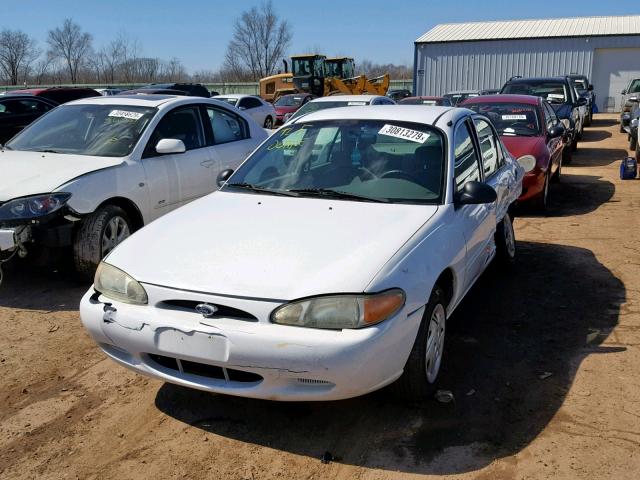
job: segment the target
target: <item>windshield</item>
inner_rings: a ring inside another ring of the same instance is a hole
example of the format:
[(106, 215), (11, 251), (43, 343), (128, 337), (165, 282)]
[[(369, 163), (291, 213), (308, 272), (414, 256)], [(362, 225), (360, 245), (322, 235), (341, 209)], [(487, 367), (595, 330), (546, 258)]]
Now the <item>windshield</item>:
[(296, 111), (289, 119), (290, 120), (294, 119), (306, 114), (321, 110), (332, 108), (344, 107), (351, 106), (362, 106), (369, 105), (369, 101), (347, 101), (343, 100), (341, 101), (326, 101), (310, 102), (305, 105)]
[(453, 106), (457, 106), (460, 103), (468, 98), (476, 97), (480, 95), (476, 93), (449, 93), (443, 97), (448, 98)]
[(275, 103), (274, 106), (289, 107), (297, 107), (301, 105), (305, 97), (300, 96), (290, 95), (280, 97)]
[(405, 203), (439, 203), (443, 192), (444, 152), (442, 135), (430, 126), (416, 123), (375, 120), (332, 120), (306, 123), (282, 128), (268, 139), (231, 177), (224, 190), (236, 191), (243, 187), (250, 187), (261, 193), (294, 193), (299, 196), (315, 196), (319, 194), (343, 194), (351, 199)]
[(532, 83), (516, 82), (518, 83), (507, 84), (501, 93), (508, 94), (512, 94), (529, 95), (541, 97), (553, 104), (564, 103), (570, 102), (570, 96), (565, 84), (557, 82), (530, 82)]
[(54, 109), (29, 126), (6, 145), (11, 149), (21, 151), (36, 151), (110, 157), (122, 157), (130, 154), (144, 130), (157, 111), (155, 108), (124, 105), (104, 105), (87, 104), (83, 105), (63, 105)]
[(541, 128), (537, 109), (535, 105), (516, 103), (474, 103), (476, 104), (465, 105), (465, 107), (488, 117), (501, 136), (536, 136), (541, 135)]
[(439, 98), (430, 98), (412, 97), (409, 98), (405, 98), (399, 101), (398, 104), (411, 105), (416, 105), (437, 106), (443, 106), (443, 99)]
[(216, 100), (222, 101), (230, 104), (234, 106), (236, 106), (237, 103), (239, 99), (237, 98), (228, 97), (214, 96), (216, 97), (212, 97)]
[(634, 79), (631, 84), (631, 85), (628, 90), (627, 93), (639, 93), (640, 91), (640, 79)]

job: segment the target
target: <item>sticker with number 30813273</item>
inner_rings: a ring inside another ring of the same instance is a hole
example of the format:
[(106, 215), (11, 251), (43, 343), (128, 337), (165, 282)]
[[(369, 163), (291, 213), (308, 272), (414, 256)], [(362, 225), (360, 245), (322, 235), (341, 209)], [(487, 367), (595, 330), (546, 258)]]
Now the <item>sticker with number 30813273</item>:
[(419, 131), (397, 126), (393, 125), (385, 124), (378, 132), (379, 135), (384, 135), (403, 139), (418, 143), (423, 143), (429, 138), (429, 134), (424, 132)]

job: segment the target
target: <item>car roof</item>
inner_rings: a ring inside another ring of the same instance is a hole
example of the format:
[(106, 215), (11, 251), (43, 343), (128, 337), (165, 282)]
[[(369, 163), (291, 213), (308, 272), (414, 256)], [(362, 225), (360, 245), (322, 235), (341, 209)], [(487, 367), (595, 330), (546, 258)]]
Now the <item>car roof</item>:
[(403, 99), (401, 100), (411, 100), (415, 99), (428, 100), (440, 100), (444, 98), (441, 96), (411, 96)]
[(310, 102), (329, 102), (338, 101), (349, 102), (356, 101), (365, 102), (369, 102), (376, 98), (386, 98), (385, 96), (377, 95), (333, 95), (329, 96), (321, 97), (315, 99)]
[(34, 96), (33, 94), (26, 94), (22, 93), (18, 94), (10, 93), (0, 96), (0, 100), (10, 99), (14, 100), (19, 99), (27, 99), (32, 100), (36, 99), (40, 101), (54, 105), (59, 105), (55, 101), (45, 97)]
[(211, 98), (221, 97), (219, 98), (232, 98), (239, 99), (247, 97), (249, 97), (260, 98), (256, 95), (248, 94), (221, 94)]
[(468, 109), (448, 107), (430, 106), (426, 106), (423, 108), (416, 108), (412, 105), (376, 105), (372, 106), (359, 106), (330, 108), (313, 112), (294, 119), (293, 123), (303, 122), (333, 120), (377, 120), (420, 123), (425, 124), (432, 125), (441, 118), (445, 123), (450, 120), (454, 121), (459, 117), (471, 113)]
[(169, 103), (176, 103), (187, 100), (196, 100), (201, 101), (206, 99), (199, 97), (193, 97), (172, 95), (140, 94), (133, 94), (131, 95), (121, 95), (107, 96), (91, 97), (74, 101), (68, 103), (68, 105), (87, 105), (91, 104), (98, 105), (128, 105), (133, 106), (156, 107)]
[(567, 81), (567, 76), (550, 76), (548, 77), (534, 77), (512, 78), (505, 83), (518, 83), (539, 82), (552, 81), (559, 82), (563, 82)]
[(542, 100), (541, 97), (528, 95), (506, 94), (499, 94), (495, 95), (487, 95), (476, 97), (472, 97), (461, 102), (460, 105), (488, 103), (517, 103), (535, 105), (540, 104)]
[(478, 90), (469, 89), (471, 90), (457, 90), (448, 92), (444, 95), (448, 95), (465, 94), (478, 93), (478, 95), (480, 91)]

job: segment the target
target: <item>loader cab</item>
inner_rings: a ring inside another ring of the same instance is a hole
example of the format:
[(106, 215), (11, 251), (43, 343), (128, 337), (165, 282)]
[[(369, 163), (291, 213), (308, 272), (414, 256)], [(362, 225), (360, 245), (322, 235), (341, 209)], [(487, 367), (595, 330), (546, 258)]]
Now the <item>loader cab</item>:
[(293, 82), (296, 89), (300, 92), (310, 93), (317, 96), (322, 96), (324, 91), (324, 80), (327, 75), (326, 68), (326, 56), (322, 55), (301, 55), (292, 57), (291, 56), (292, 66)]
[(331, 77), (335, 77), (343, 79), (347, 79), (355, 77), (355, 63), (353, 58), (343, 57), (337, 57), (335, 58), (330, 58), (326, 59), (327, 69), (327, 76)]

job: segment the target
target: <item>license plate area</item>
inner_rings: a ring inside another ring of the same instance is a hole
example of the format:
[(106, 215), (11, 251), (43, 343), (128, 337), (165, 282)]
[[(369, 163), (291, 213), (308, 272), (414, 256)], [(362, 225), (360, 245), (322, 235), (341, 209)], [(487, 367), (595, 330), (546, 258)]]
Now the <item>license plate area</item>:
[(217, 334), (195, 331), (189, 332), (185, 332), (169, 327), (156, 329), (155, 336), (155, 345), (158, 350), (174, 356), (178, 356), (182, 358), (200, 360), (208, 360), (216, 362), (227, 362), (229, 355), (229, 343), (226, 337)]
[(13, 250), (16, 248), (15, 233), (15, 229), (0, 229), (0, 251), (5, 250)]

